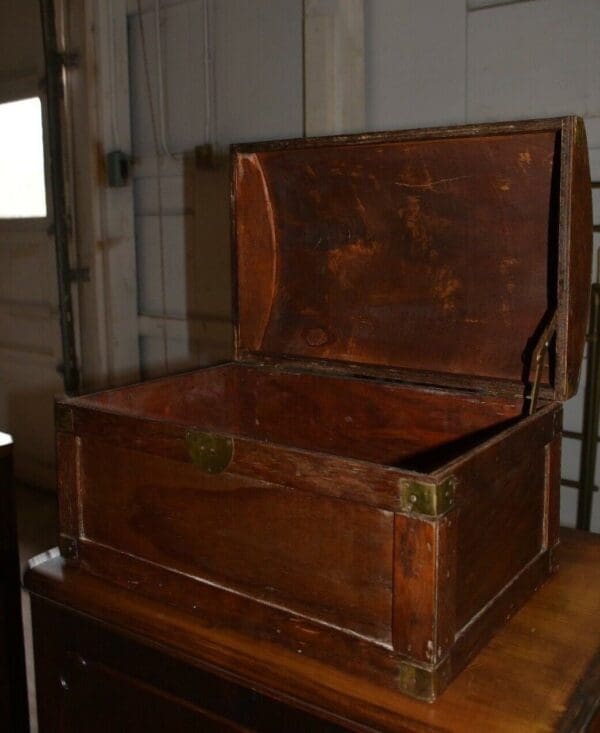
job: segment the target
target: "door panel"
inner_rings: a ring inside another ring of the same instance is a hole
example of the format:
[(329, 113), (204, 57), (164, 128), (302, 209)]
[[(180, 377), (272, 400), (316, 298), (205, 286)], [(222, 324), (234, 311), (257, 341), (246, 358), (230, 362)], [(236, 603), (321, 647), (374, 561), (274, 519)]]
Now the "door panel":
[(15, 475), (19, 480), (47, 488), (55, 488), (53, 405), (54, 396), (62, 392), (62, 378), (58, 370), (61, 360), (61, 340), (57, 296), (54, 242), (52, 235), (47, 232), (48, 222), (44, 219), (37, 220), (0, 220), (0, 429), (12, 434), (15, 441)]

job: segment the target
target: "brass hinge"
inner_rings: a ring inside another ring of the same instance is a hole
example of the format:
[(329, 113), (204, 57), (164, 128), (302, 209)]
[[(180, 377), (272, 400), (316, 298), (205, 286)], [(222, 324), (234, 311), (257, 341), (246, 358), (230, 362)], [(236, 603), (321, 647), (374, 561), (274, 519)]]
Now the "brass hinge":
[(210, 474), (217, 474), (226, 470), (232, 460), (234, 444), (231, 437), (190, 429), (186, 434), (186, 443), (190, 460), (203, 471)]
[(427, 482), (411, 479), (401, 479), (399, 483), (400, 493), (400, 505), (401, 511), (410, 512), (435, 517), (443, 515), (453, 507), (455, 502), (456, 479), (452, 475), (439, 483)]
[(535, 412), (539, 395), (540, 385), (550, 341), (556, 330), (556, 313), (544, 329), (538, 340), (533, 356), (532, 361), (535, 365), (536, 370), (531, 392), (528, 398), (530, 400), (529, 411), (530, 416)]

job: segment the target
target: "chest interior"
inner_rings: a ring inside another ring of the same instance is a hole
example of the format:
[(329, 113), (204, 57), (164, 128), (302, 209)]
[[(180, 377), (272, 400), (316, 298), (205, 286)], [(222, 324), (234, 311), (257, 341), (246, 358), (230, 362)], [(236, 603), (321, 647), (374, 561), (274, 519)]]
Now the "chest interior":
[(151, 382), (78, 399), (79, 404), (145, 419), (167, 421), (216, 432), (395, 467), (428, 472), (436, 469), (503, 430), (521, 418), (522, 405), (521, 399), (498, 398), (404, 385), (378, 379), (349, 378), (236, 363)]

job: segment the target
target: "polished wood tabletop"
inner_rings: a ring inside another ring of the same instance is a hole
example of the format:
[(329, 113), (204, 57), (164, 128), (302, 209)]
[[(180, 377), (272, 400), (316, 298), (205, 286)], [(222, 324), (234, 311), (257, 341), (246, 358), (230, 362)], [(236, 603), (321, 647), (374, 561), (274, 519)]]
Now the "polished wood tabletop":
[(564, 530), (559, 553), (560, 571), (516, 614), (434, 704), (423, 703), (369, 684), (262, 640), (249, 638), (229, 630), (203, 626), (201, 619), (102, 581), (79, 569), (71, 568), (60, 558), (40, 564), (28, 572), (27, 583), (32, 593), (97, 619), (123, 635), (157, 646), (168, 654), (242, 684), (278, 700), (354, 731), (435, 731), (503, 733), (519, 731), (600, 731), (600, 536)]

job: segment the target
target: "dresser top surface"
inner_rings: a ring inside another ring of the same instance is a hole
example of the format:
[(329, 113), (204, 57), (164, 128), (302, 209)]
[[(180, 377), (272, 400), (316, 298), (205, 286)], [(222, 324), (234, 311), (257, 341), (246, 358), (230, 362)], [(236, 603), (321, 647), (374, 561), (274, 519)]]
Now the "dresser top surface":
[(560, 571), (517, 613), (434, 704), (424, 703), (387, 691), (260, 640), (244, 637), (233, 630), (206, 628), (199, 619), (124, 590), (68, 566), (60, 557), (41, 564), (29, 571), (25, 582), (33, 593), (96, 618), (120, 630), (162, 647), (172, 655), (202, 666), (217, 667), (222, 675), (286, 702), (347, 725), (350, 729), (388, 731), (446, 731), (455, 733), (480, 730), (498, 733), (519, 730), (556, 731), (580, 730), (600, 701), (600, 536), (564, 530), (559, 555)]

